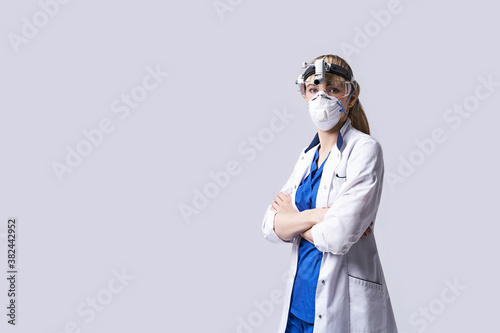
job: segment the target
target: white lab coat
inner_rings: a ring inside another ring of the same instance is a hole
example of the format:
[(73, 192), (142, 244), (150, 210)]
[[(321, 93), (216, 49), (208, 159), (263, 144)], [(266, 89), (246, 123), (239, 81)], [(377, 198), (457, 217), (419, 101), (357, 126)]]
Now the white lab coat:
[[(316, 201), (316, 207), (330, 207), (324, 221), (312, 227), (311, 232), (315, 246), (323, 255), (316, 292), (314, 333), (340, 333), (357, 332), (398, 333), (395, 320), (376, 245), (374, 233), (365, 238), (359, 239), (373, 220), (376, 226), (375, 220), (381, 196), (384, 171), (384, 166), (381, 146), (374, 138), (353, 128), (349, 117), (342, 127), (337, 141), (324, 165)], [(292, 289), (297, 268), (298, 252), (301, 236), (297, 236), (293, 240), (286, 242), (279, 238), (274, 231), (274, 213), (270, 204), (264, 216), (262, 228), (265, 238), (271, 242), (284, 244), (292, 243), (292, 253), (289, 272), (287, 276), (283, 310), (278, 333), (284, 333), (288, 317)], [(308, 175), (319, 141), (317, 135), (308, 147), (302, 150), (291, 175), (281, 191), (290, 195), (295, 208), (295, 197), (296, 191), (302, 180)]]

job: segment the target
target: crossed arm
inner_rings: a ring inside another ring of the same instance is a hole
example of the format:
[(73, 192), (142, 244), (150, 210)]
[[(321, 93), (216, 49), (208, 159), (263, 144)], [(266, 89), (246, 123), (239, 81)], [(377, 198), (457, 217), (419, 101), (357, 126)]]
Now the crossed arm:
[[(274, 199), (271, 205), (271, 210), (279, 213), (275, 215), (274, 222), (274, 230), (277, 236), (283, 240), (288, 241), (294, 238), (299, 234), (308, 241), (313, 244), (314, 244), (310, 228), (318, 223), (322, 222), (329, 208), (318, 208), (306, 210), (300, 212), (295, 209), (291, 201), (291, 196), (282, 192), (280, 192)], [(374, 223), (372, 222), (361, 237), (364, 238), (372, 233), (370, 226)]]

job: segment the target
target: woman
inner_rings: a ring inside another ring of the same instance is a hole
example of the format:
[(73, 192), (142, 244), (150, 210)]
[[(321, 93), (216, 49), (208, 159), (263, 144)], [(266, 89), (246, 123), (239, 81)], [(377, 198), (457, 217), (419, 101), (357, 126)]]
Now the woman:
[(374, 332), (397, 333), (397, 328), (374, 237), (371, 233), (371, 227), (375, 220), (381, 196), (384, 168), (381, 146), (369, 133), (368, 121), (359, 100), (360, 87), (354, 79), (350, 66), (340, 57), (333, 55), (317, 57), (299, 78), (297, 82), (308, 106), (311, 118), (318, 131), (311, 143), (302, 150), (289, 179), (266, 211), (262, 226), (265, 238), (276, 243), (293, 243), (290, 273), (287, 277), (285, 299), (279, 333), (311, 332), (318, 333)]

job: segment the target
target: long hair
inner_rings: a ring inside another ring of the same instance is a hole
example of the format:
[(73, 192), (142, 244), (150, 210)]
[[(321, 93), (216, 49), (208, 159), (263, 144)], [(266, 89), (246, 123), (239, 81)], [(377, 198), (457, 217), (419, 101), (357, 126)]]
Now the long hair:
[[(363, 133), (370, 134), (369, 124), (363, 107), (359, 99), (360, 89), (359, 83), (357, 83), (357, 88), (347, 103), (348, 116), (351, 120), (352, 126)], [(325, 61), (332, 64), (338, 65), (349, 71), (350, 74), (353, 75), (352, 69), (346, 61), (342, 58), (336, 55), (328, 55), (323, 55), (316, 58), (311, 63), (326, 56)], [(338, 79), (345, 81), (345, 79), (339, 76), (332, 74)]]

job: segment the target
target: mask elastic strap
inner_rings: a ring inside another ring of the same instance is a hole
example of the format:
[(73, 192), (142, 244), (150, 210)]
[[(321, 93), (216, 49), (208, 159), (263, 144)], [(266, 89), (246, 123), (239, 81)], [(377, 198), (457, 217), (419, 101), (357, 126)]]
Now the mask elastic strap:
[(343, 107), (339, 99), (337, 102), (338, 104), (341, 108), (342, 109), (338, 112), (344, 112), (348, 117), (348, 114), (346, 110), (345, 111), (345, 106), (349, 101), (352, 95), (356, 90), (356, 88), (354, 88), (350, 94), (346, 102)]

